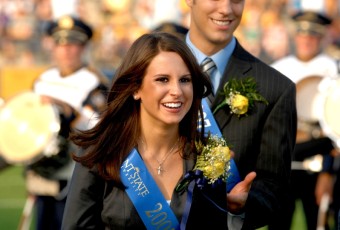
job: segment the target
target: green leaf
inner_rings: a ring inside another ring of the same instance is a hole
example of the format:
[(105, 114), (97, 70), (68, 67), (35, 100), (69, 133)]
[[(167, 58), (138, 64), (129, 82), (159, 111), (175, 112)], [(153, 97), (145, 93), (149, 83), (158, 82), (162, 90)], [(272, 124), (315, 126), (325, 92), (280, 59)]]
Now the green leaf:
[(222, 100), (224, 101), (222, 102), (217, 106), (213, 112), (214, 115), (219, 109), (220, 109), (226, 105), (227, 105), (227, 104), (226, 100)]

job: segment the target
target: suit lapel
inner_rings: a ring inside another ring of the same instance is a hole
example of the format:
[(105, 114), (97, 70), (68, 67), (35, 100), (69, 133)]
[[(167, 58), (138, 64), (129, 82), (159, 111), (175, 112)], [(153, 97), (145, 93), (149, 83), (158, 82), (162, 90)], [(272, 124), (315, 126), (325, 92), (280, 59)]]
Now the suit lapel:
[[(249, 75), (250, 70), (251, 72), (252, 66), (250, 61), (251, 55), (242, 48), (237, 41), (235, 49), (232, 54), (225, 70), (222, 77), (221, 82), (214, 100), (212, 104), (212, 112), (220, 102), (224, 100), (224, 96), (219, 93), (223, 91), (224, 84), (231, 78), (243, 78)], [(229, 109), (223, 108), (216, 112), (215, 116), (216, 120), (219, 125), (220, 129), (223, 129), (232, 118), (233, 115), (231, 114)]]

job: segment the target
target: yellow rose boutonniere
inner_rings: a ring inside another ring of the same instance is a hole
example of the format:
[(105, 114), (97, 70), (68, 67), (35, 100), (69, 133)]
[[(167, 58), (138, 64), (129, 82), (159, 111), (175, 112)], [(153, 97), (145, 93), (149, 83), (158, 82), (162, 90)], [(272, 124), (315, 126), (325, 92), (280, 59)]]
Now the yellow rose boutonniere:
[(182, 181), (177, 185), (176, 190), (178, 192), (183, 191), (187, 187), (190, 182), (194, 180), (198, 187), (202, 188), (208, 185), (216, 186), (222, 182), (226, 182), (229, 175), (228, 171), (230, 166), (231, 152), (224, 138), (214, 135), (210, 135), (207, 137), (207, 141), (206, 145), (201, 142), (196, 142), (196, 147), (198, 152), (200, 153), (197, 157), (196, 163), (192, 171), (186, 174)]
[(233, 94), (229, 99), (229, 103), (231, 110), (233, 113), (241, 115), (246, 113), (248, 110), (249, 105), (249, 101), (248, 98), (240, 94)]
[(247, 78), (238, 80), (234, 78), (228, 81), (224, 86), (222, 94), (225, 96), (224, 100), (216, 107), (213, 113), (216, 113), (220, 109), (226, 105), (230, 108), (230, 112), (237, 115), (239, 117), (243, 115), (247, 115), (249, 111), (253, 108), (256, 101), (265, 103), (267, 106), (268, 101), (261, 95), (257, 92), (256, 85), (254, 78), (249, 77)]

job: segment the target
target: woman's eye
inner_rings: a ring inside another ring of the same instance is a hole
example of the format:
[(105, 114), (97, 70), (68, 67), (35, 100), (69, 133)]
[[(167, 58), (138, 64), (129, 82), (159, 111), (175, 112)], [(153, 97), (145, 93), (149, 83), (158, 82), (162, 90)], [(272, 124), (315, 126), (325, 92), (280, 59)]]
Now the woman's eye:
[(187, 82), (191, 82), (191, 80), (192, 82), (191, 77), (184, 77), (180, 79), (180, 82), (184, 82), (183, 83)]
[(161, 78), (157, 78), (156, 81), (164, 82), (168, 82), (168, 78), (164, 77), (159, 77)]

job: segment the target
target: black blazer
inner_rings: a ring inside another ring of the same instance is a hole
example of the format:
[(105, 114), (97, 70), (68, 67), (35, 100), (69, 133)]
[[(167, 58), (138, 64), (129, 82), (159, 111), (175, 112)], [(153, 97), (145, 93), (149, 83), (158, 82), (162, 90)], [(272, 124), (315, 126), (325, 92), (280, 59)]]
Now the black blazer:
[[(295, 84), (290, 80), (277, 71), (262, 62), (244, 50), (238, 42), (224, 73), (218, 91), (222, 91), (224, 84), (231, 78), (239, 78), (252, 77), (256, 80), (259, 93), (268, 100), (269, 106), (262, 103), (255, 103), (255, 108), (248, 116), (241, 118), (231, 114), (229, 109), (225, 107), (221, 109), (215, 114), (215, 118), (224, 136), (229, 144), (235, 152), (235, 160), (241, 176), (243, 179), (250, 171), (255, 171), (257, 176), (252, 185), (245, 208), (245, 219), (243, 229), (253, 229), (267, 224), (276, 210), (281, 207), (287, 195), (287, 191), (291, 166), (291, 156), (295, 143), (297, 120), (295, 97), (296, 93)], [(217, 94), (212, 104), (212, 111), (223, 99), (222, 95)]]
[[(139, 229), (142, 230), (146, 229), (134, 206), (125, 191), (122, 189), (115, 187), (113, 183), (109, 181), (105, 181), (99, 176), (95, 170), (90, 170), (77, 162), (73, 175), (63, 217), (62, 230), (85, 229), (96, 229), (94, 230), (107, 229), (124, 230), (131, 229), (135, 230)], [(212, 200), (220, 207), (227, 211), (226, 194), (226, 187), (224, 183), (218, 190), (208, 188), (203, 191), (195, 186), (193, 194), (192, 203), (186, 226), (186, 230), (205, 229), (227, 229), (227, 212), (222, 211), (214, 205), (211, 201)], [(186, 208), (187, 192), (185, 189), (183, 192), (173, 192), (170, 206), (180, 224)], [(194, 161), (189, 159), (183, 162), (184, 172), (191, 170), (194, 165)]]

